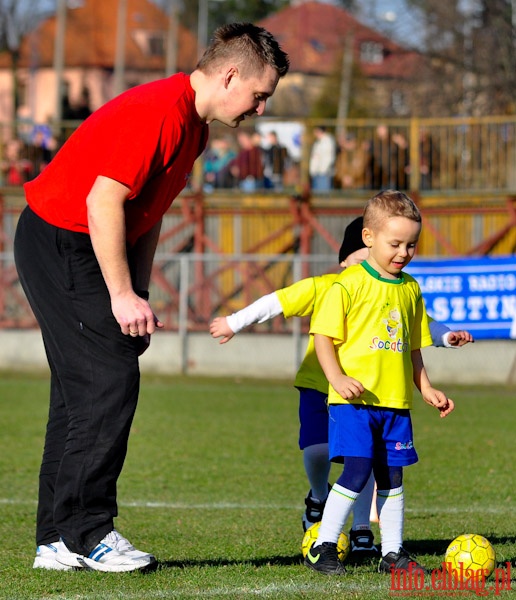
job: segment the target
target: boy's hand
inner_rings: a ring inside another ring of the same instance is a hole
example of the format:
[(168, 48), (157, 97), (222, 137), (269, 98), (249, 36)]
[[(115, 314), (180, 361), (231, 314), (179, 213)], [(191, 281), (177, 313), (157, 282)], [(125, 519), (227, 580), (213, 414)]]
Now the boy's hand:
[(364, 392), (364, 388), (361, 383), (357, 380), (351, 377), (342, 374), (333, 381), (330, 382), (335, 391), (339, 393), (344, 399), (350, 400), (354, 398), (359, 398), (362, 393)]
[(450, 345), (454, 347), (461, 347), (468, 343), (473, 343), (474, 339), (471, 333), (463, 330), (453, 331), (449, 332), (447, 340)]
[(222, 340), (220, 340), (219, 344), (223, 344), (227, 342), (235, 335), (228, 325), (226, 317), (216, 317), (211, 323), (209, 328), (211, 336), (214, 338), (222, 337)]
[(430, 405), (433, 406), (439, 410), (441, 418), (444, 418), (454, 410), (454, 404), (453, 400), (449, 399), (444, 392), (435, 389), (430, 387), (425, 390), (424, 392), (422, 391), (423, 400)]

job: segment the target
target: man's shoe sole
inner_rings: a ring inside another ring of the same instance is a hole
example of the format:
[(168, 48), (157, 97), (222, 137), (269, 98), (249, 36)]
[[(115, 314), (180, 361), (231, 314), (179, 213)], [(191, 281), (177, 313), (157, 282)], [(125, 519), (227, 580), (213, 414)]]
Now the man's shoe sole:
[(154, 570), (157, 566), (157, 562), (156, 560), (142, 564), (136, 562), (118, 565), (110, 565), (106, 563), (102, 563), (86, 557), (80, 557), (79, 560), (85, 569), (100, 571), (101, 572), (120, 572), (143, 571), (149, 571)]

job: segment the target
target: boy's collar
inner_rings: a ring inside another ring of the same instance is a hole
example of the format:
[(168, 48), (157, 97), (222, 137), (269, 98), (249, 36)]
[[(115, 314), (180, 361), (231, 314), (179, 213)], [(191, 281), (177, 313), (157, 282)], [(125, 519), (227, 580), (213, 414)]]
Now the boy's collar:
[(399, 276), (395, 279), (390, 279), (382, 277), (379, 272), (370, 265), (366, 259), (360, 264), (371, 276), (380, 281), (392, 284), (399, 284), (403, 283), (404, 279), (404, 273), (400, 272)]

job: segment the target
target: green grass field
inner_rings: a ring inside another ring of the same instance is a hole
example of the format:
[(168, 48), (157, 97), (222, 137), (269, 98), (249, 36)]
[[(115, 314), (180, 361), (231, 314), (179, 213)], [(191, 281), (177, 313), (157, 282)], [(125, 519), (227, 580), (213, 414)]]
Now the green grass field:
[[(442, 591), (403, 594), (390, 591), (390, 576), (376, 573), (376, 565), (349, 566), (347, 575), (334, 579), (311, 571), (301, 564), (301, 519), (307, 487), (297, 440), (297, 393), (290, 382), (195, 378), (144, 378), (126, 464), (119, 485), (119, 512), (116, 527), (140, 548), (155, 552), (160, 564), (154, 573), (109, 574), (94, 572), (52, 572), (32, 569), (38, 470), (47, 410), (47, 376), (6, 373), (0, 375), (0, 587), (0, 599), (113, 599), (136, 600), (204, 598), (380, 599), (402, 597), (450, 597)], [(446, 387), (447, 393), (456, 400), (456, 412), (444, 420), (418, 398), (413, 415), (416, 445), (421, 462), (405, 470), (406, 511), (405, 546), (430, 568), (439, 568), (448, 543), (460, 533), (479, 533), (489, 538), (496, 550), (499, 569), (509, 561), (516, 571), (516, 540), (514, 474), (516, 407), (514, 388)], [(516, 591), (485, 590), (484, 597), (516, 597)], [(372, 525), (379, 542), (378, 526)], [(473, 591), (466, 596), (480, 596)]]

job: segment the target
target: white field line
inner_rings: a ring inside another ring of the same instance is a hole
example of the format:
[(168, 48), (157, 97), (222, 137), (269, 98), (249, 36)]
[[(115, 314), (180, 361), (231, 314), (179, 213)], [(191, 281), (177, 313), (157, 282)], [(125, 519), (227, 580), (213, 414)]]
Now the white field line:
[[(145, 600), (152, 599), (183, 598), (221, 598), (227, 596), (242, 598), (246, 597), (263, 597), (288, 598), (291, 594), (296, 596), (309, 594), (309, 598), (328, 596), (328, 584), (324, 580), (319, 583), (302, 584), (288, 583), (282, 585), (274, 584), (265, 585), (263, 588), (246, 586), (232, 588), (228, 587), (209, 589), (193, 590), (145, 590)], [(387, 594), (384, 582), (364, 582), (358, 583), (343, 582), (342, 584), (333, 584), (331, 589), (332, 597), (341, 588), (343, 593), (364, 593), (384, 590)], [(142, 591), (132, 593), (125, 590), (119, 593), (112, 593), (106, 596), (102, 596), (102, 600), (115, 600), (119, 598), (125, 600), (141, 600)], [(90, 594), (73, 594), (73, 600), (98, 600), (99, 596), (97, 592)], [(53, 600), (71, 600), (72, 596), (61, 595), (52, 596)], [(47, 596), (38, 600), (48, 600)]]
[[(143, 501), (118, 501), (119, 507), (159, 509), (194, 510), (302, 510), (302, 506), (298, 505), (261, 503), (198, 503), (165, 502)], [(455, 514), (476, 513), (505, 514), (513, 514), (513, 509), (510, 505), (487, 506), (479, 504), (470, 506), (449, 506), (409, 508), (405, 508), (406, 513), (416, 514), (449, 513)], [(36, 500), (9, 498), (0, 498), (0, 505), (37, 505)]]

